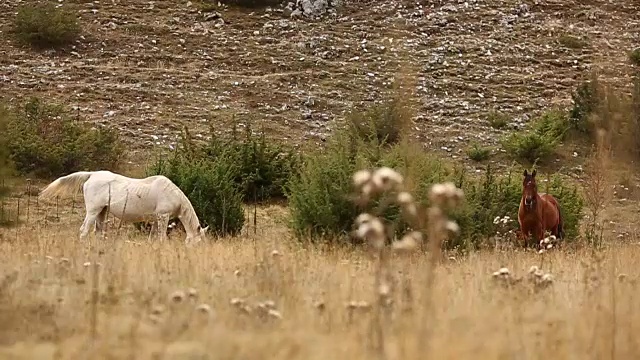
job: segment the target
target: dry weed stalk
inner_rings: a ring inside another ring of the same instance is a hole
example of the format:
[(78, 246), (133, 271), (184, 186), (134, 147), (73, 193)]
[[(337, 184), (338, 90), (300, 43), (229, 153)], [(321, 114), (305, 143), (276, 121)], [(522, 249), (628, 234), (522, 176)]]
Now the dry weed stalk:
[[(458, 224), (446, 217), (445, 211), (459, 205), (463, 199), (463, 192), (452, 183), (436, 184), (432, 186), (429, 196), (431, 205), (427, 210), (423, 209), (410, 193), (404, 190), (404, 177), (392, 169), (385, 166), (372, 171), (362, 169), (353, 175), (353, 182), (357, 192), (357, 201), (365, 204), (377, 197), (381, 197), (380, 205), (376, 212), (380, 214), (390, 203), (399, 206), (402, 217), (414, 229), (403, 236), (399, 241), (395, 241), (388, 247), (387, 235), (394, 231), (376, 215), (362, 213), (355, 220), (357, 238), (365, 240), (376, 252), (375, 289), (377, 299), (372, 327), (374, 348), (378, 356), (386, 359), (384, 329), (388, 328), (385, 320), (390, 318), (392, 311), (394, 284), (389, 261), (390, 251), (401, 254), (410, 254), (424, 244), (422, 232), (427, 224), (428, 237), (427, 248), (430, 258), (427, 277), (428, 281), (427, 289), (429, 293), (433, 285), (435, 269), (440, 259), (442, 244), (450, 234), (459, 232)], [(403, 288), (406, 299), (412, 299), (410, 283), (405, 280)], [(426, 306), (431, 310), (431, 303)]]
[(612, 182), (610, 177), (611, 165), (611, 148), (606, 139), (606, 131), (600, 128), (597, 133), (597, 139), (596, 144), (587, 160), (587, 167), (586, 171), (587, 177), (584, 183), (584, 190), (590, 222), (587, 224), (586, 235), (586, 241), (593, 245), (600, 246), (602, 242), (604, 227), (600, 220), (601, 211), (608, 205), (612, 198), (613, 194)]

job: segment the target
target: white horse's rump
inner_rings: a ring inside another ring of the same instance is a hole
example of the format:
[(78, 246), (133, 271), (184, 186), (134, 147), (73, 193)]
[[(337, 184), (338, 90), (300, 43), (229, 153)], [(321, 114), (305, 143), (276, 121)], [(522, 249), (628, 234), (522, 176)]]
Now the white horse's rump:
[(95, 225), (97, 231), (103, 232), (107, 209), (114, 216), (125, 222), (133, 222), (150, 221), (159, 231), (161, 240), (166, 237), (166, 231), (170, 217), (177, 217), (183, 225), (187, 234), (187, 243), (195, 238), (201, 239), (205, 234), (208, 228), (201, 228), (199, 221), (191, 203), (184, 193), (172, 182), (168, 178), (158, 175), (140, 179), (131, 178), (108, 171), (96, 171), (94, 172), (78, 172), (58, 178), (46, 187), (40, 194), (40, 199), (50, 199), (76, 193), (82, 188), (84, 196), (86, 211), (85, 219), (80, 229), (80, 238), (87, 236), (91, 226)]

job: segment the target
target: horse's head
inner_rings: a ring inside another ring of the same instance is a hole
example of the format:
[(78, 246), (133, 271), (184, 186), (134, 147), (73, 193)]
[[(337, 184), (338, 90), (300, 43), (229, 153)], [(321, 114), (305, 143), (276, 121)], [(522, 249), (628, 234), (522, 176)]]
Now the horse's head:
[(191, 236), (187, 235), (187, 237), (185, 241), (186, 243), (190, 243), (194, 240), (196, 240), (195, 243), (199, 242), (205, 239), (206, 238), (206, 234), (209, 228), (209, 226), (207, 226), (203, 228), (200, 226), (198, 226), (196, 234)]
[(536, 205), (537, 193), (537, 186), (535, 177), (536, 175), (536, 170), (534, 169), (530, 175), (526, 169), (524, 170), (523, 187), (523, 193), (522, 195), (524, 204), (528, 210), (532, 209)]

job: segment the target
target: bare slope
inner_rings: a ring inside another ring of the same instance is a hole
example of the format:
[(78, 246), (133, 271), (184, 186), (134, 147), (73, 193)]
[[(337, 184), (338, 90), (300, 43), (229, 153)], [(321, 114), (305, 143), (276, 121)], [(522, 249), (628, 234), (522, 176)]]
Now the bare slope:
[[(90, 120), (119, 127), (136, 148), (150, 149), (156, 144), (166, 147), (173, 142), (183, 123), (197, 133), (205, 133), (210, 121), (218, 131), (225, 131), (224, 122), (234, 113), (241, 122), (250, 115), (272, 135), (295, 142), (325, 137), (344, 111), (364, 101), (380, 99), (380, 89), (390, 82), (403, 60), (408, 60), (418, 71), (418, 91), (422, 105), (414, 128), (426, 143), (454, 154), (473, 137), (495, 144), (498, 134), (486, 124), (485, 113), (497, 108), (523, 121), (550, 104), (567, 103), (573, 86), (584, 70), (595, 64), (606, 64), (618, 77), (626, 74), (626, 52), (638, 43), (639, 5), (633, 1), (592, 1), (587, 5), (572, 1), (502, 1), (432, 2), (424, 9), (408, 1), (353, 2), (340, 9), (337, 17), (315, 21), (293, 20), (281, 12), (220, 10), (221, 19), (204, 21), (194, 1), (109, 1), (82, 3), (64, 0), (63, 5), (77, 9), (85, 28), (85, 37), (72, 53), (37, 53), (16, 47), (9, 39), (0, 44), (0, 70), (3, 96), (10, 99), (41, 94), (76, 107)], [(2, 1), (0, 15), (5, 33), (19, 0)], [(585, 47), (575, 49), (558, 43), (558, 39), (567, 34), (585, 38)]]

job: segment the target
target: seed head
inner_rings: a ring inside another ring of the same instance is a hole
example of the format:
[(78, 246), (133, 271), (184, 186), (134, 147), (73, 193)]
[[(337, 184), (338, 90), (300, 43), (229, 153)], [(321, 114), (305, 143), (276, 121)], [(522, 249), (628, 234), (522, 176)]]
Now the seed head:
[(197, 290), (194, 288), (189, 288), (187, 291), (187, 293), (188, 297), (193, 299), (197, 298), (198, 294)]
[(356, 188), (360, 188), (362, 187), (371, 180), (372, 175), (370, 171), (368, 170), (359, 170), (354, 174), (352, 178), (354, 184)]
[(531, 266), (528, 272), (530, 273), (528, 274), (533, 274), (539, 270), (538, 266), (534, 265), (532, 266)]
[(379, 219), (375, 218), (370, 221), (359, 226), (357, 232), (358, 236), (363, 239), (371, 237), (372, 238), (377, 238), (383, 236), (384, 232), (384, 227), (382, 223)]
[(542, 281), (546, 283), (552, 283), (553, 281), (554, 280), (552, 275), (547, 273), (542, 276)]
[(278, 311), (274, 309), (269, 309), (267, 313), (268, 316), (272, 318), (278, 319), (282, 319), (282, 314)]
[(397, 198), (397, 202), (400, 204), (405, 206), (413, 203), (413, 196), (409, 193), (405, 191), (398, 193)]
[(355, 221), (356, 226), (360, 226), (371, 221), (371, 220), (375, 219), (375, 217), (367, 213), (363, 213), (359, 215), (358, 216)]
[(212, 311), (211, 312), (211, 307), (207, 304), (201, 304), (197, 306), (195, 310), (199, 313), (200, 313), (204, 315), (210, 315)]
[(446, 229), (451, 233), (455, 234), (459, 233), (460, 229), (458, 225), (455, 221), (447, 221), (446, 225)]
[(278, 250), (274, 250), (271, 252), (271, 256), (274, 257), (276, 257), (281, 256), (280, 252)]
[(388, 167), (381, 167), (376, 170), (373, 175), (372, 180), (373, 183), (379, 191), (386, 191), (390, 190), (403, 182), (403, 177), (398, 173), (394, 170)]
[(391, 287), (386, 283), (381, 283), (378, 288), (378, 294), (381, 296), (387, 296), (389, 295), (391, 291)]
[(237, 298), (233, 298), (230, 300), (230, 304), (234, 306), (240, 306), (245, 304), (245, 301), (243, 299)]
[(176, 304), (181, 303), (185, 298), (185, 294), (184, 292), (180, 290), (177, 290), (170, 294), (169, 299), (172, 302)]
[(412, 231), (404, 236), (401, 240), (393, 243), (392, 247), (396, 250), (403, 251), (403, 250), (407, 251), (414, 250), (423, 240), (422, 233), (418, 231)]

